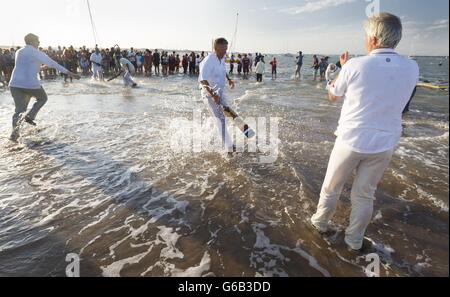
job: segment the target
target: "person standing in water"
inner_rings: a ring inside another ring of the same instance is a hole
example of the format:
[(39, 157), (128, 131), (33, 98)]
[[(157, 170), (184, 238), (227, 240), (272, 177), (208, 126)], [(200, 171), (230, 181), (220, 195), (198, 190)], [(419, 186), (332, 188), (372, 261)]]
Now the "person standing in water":
[(136, 69), (133, 63), (126, 58), (128, 52), (124, 51), (120, 60), (120, 64), (124, 73), (123, 77), (123, 81), (125, 86), (137, 87), (137, 85), (133, 80), (131, 74), (135, 73)]
[(236, 61), (237, 63), (237, 72), (239, 76), (241, 75), (242, 71), (242, 55), (240, 54), (239, 53)]
[(229, 75), (233, 75), (234, 73), (233, 74), (234, 70), (234, 62), (235, 58), (234, 54), (232, 54), (230, 60), (230, 68)]
[(252, 74), (253, 64), (254, 60), (253, 62), (253, 57), (251, 53), (249, 53), (248, 56), (250, 62), (249, 64), (249, 68), (250, 74)]
[(314, 55), (313, 58), (313, 64), (311, 68), (313, 68), (313, 80), (316, 81), (317, 79), (318, 72), (320, 67), (319, 64), (320, 64), (317, 55)]
[(227, 73), (225, 57), (228, 47), (228, 41), (223, 38), (215, 39), (214, 46), (214, 52), (207, 56), (200, 65), (199, 81), (202, 87), (202, 97), (205, 104), (214, 118), (222, 141), (222, 148), (232, 153), (234, 146), (227, 130), (223, 106), (226, 102), (225, 95), (225, 91), (226, 79), (232, 90), (235, 86), (235, 83), (230, 79)]
[(185, 54), (184, 56), (183, 54), (182, 61), (183, 73), (185, 75), (187, 74), (189, 63), (189, 58), (187, 54)]
[(297, 78), (297, 76), (300, 80), (301, 76), (301, 71), (303, 64), (303, 59), (304, 57), (302, 51), (300, 51), (299, 54), (300, 55), (296, 57), (296, 70), (294, 76), (294, 78)]
[(336, 211), (339, 198), (346, 183), (355, 170), (356, 173), (351, 192), (351, 206), (350, 223), (345, 232), (345, 242), (349, 249), (357, 251), (362, 249), (366, 230), (372, 219), (376, 190), (391, 160), (402, 133), (402, 112), (407, 104), (419, 79), (419, 68), (416, 62), (401, 56), (394, 50), (402, 39), (402, 24), (400, 18), (388, 13), (381, 13), (373, 17), (369, 18), (365, 26), (366, 34), (366, 48), (369, 54), (366, 56), (349, 60), (348, 51), (340, 57), (342, 69), (337, 80), (332, 83), (329, 90), (329, 100), (335, 102), (342, 99), (344, 103), (337, 131), (337, 139), (329, 161), (327, 172), (324, 180), (316, 213), (311, 218), (312, 225), (320, 232), (326, 232)]
[(147, 77), (151, 77), (152, 75), (153, 56), (152, 51), (151, 51), (148, 49), (146, 49), (146, 50), (144, 56), (144, 68), (145, 74)]
[(103, 75), (103, 71), (102, 62), (103, 58), (99, 48), (97, 47), (96, 46), (94, 53), (91, 54), (90, 59), (90, 60), (92, 64), (92, 70), (93, 74), (92, 79), (95, 80), (102, 81), (104, 80)]
[[(80, 79), (79, 75), (68, 70), (50, 58), (38, 49), (40, 42), (39, 37), (33, 34), (29, 34), (25, 36), (25, 47), (16, 52), (15, 66), (9, 85), (11, 93), (15, 103), (15, 112), (13, 116), (13, 131), (10, 138), (14, 142), (20, 137), (19, 128), (23, 120), (32, 126), (36, 126), (35, 119), (40, 109), (44, 106), (48, 99), (47, 95), (38, 79), (38, 75), (41, 65), (45, 65), (49, 67), (54, 68), (60, 72), (72, 78)], [(36, 98), (36, 101), (32, 108), (25, 116), (23, 115), (27, 110), (28, 105), (32, 97)]]
[(153, 55), (153, 63), (155, 71), (155, 75), (158, 76), (160, 75), (160, 54), (156, 48), (155, 51)]
[(248, 79), (249, 71), (250, 73), (249, 67), (250, 69), (250, 59), (249, 59), (247, 54), (244, 54), (244, 56), (242, 60), (242, 64), (244, 79)]
[(273, 59), (270, 63), (270, 64), (272, 68), (272, 80), (276, 80), (277, 76), (277, 65), (278, 63), (276, 57), (273, 57)]
[[(68, 48), (64, 48), (62, 56), (63, 56), (63, 62), (64, 66), (67, 70), (72, 71), (72, 70), (75, 72), (76, 65), (74, 65), (74, 60), (76, 60), (76, 53), (72, 45)], [(71, 83), (72, 81), (72, 77), (65, 74), (61, 72), (64, 76), (64, 81), (67, 82), (67, 78), (69, 78)]]
[(257, 77), (257, 82), (262, 82), (263, 80), (263, 76), (265, 72), (265, 66), (264, 57), (261, 57), (256, 67), (256, 70), (255, 70)]

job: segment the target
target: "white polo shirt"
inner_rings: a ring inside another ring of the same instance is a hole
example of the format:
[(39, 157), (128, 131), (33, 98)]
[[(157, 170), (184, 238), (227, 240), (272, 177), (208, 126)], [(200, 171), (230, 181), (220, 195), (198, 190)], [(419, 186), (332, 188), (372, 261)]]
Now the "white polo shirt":
[(396, 147), (400, 139), (402, 131), (402, 111), (410, 99), (419, 79), (419, 68), (416, 62), (405, 58), (399, 55), (392, 49), (378, 49), (373, 51), (367, 56), (349, 60), (343, 67), (336, 82), (329, 89), (331, 94), (338, 97), (343, 97), (344, 101), (337, 131), (337, 142), (342, 142), (358, 153), (373, 154), (384, 152)]
[[(210, 53), (200, 64), (200, 69), (199, 82), (204, 81), (208, 81), (209, 85), (215, 90), (219, 90), (220, 97), (222, 96), (225, 89), (226, 83), (226, 77), (227, 73), (226, 66), (226, 60), (224, 56), (220, 61), (215, 53)], [(202, 94), (205, 96), (209, 96), (209, 93), (202, 89)]]
[(49, 67), (54, 68), (60, 72), (65, 74), (69, 71), (50, 58), (44, 53), (33, 47), (28, 45), (21, 49), (16, 52), (15, 65), (9, 85), (11, 87), (27, 89), (41, 89), (41, 84), (38, 78), (38, 74), (40, 70), (41, 65), (45, 65)]

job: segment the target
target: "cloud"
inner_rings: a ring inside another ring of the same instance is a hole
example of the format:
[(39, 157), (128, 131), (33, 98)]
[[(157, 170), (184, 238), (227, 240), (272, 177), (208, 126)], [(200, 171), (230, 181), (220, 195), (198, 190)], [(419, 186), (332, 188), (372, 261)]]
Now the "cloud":
[(447, 19), (443, 19), (445, 20), (438, 20), (433, 23), (433, 25), (426, 28), (426, 31), (432, 31), (444, 29), (448, 29), (449, 25), (449, 20)]
[(283, 9), (282, 8), (281, 12), (293, 15), (296, 15), (305, 13), (314, 12), (334, 7), (340, 6), (346, 4), (356, 2), (356, 0), (308, 0), (304, 5)]
[(434, 25), (447, 25), (449, 24), (449, 20), (447, 19), (443, 19), (445, 20), (438, 20), (434, 22)]

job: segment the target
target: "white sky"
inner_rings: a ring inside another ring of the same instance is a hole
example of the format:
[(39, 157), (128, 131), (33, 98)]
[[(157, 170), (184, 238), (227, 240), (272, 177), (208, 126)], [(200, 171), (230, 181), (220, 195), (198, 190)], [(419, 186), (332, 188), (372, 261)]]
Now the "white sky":
[[(113, 0), (90, 0), (99, 39), (99, 46), (108, 47), (118, 44), (123, 47), (210, 50), (212, 38), (221, 36), (226, 37), (229, 41), (233, 40), (236, 12), (240, 13), (236, 50), (248, 52), (281, 53), (302, 51), (309, 53), (336, 54), (346, 50), (359, 54), (364, 53), (363, 43), (364, 35), (362, 24), (366, 17), (367, 0), (192, 0), (188, 1), (180, 0), (161, 1), (147, 0), (121, 1)], [(23, 45), (23, 35), (32, 32), (41, 37), (42, 46), (55, 45), (95, 46), (87, 8), (86, 0), (1, 0), (1, 18), (0, 45)], [(449, 55), (449, 30), (448, 26), (449, 0), (381, 0), (381, 10), (393, 13), (401, 17), (404, 23), (404, 38), (398, 50), (406, 55)]]

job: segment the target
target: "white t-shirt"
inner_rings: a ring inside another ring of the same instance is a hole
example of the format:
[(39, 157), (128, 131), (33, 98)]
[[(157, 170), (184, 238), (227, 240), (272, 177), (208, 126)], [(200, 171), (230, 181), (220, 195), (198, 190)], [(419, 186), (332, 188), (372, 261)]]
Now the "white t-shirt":
[[(204, 81), (208, 81), (209, 84), (214, 90), (219, 91), (220, 96), (222, 96), (225, 89), (226, 81), (226, 74), (227, 74), (225, 57), (219, 60), (215, 53), (210, 53), (200, 64), (200, 69), (199, 82)], [(209, 93), (204, 90), (201, 91), (203, 95), (209, 96)]]
[(257, 64), (255, 72), (258, 74), (264, 74), (265, 70), (265, 63), (261, 61), (260, 60)]
[(38, 78), (38, 74), (40, 70), (41, 65), (45, 65), (49, 67), (57, 70), (62, 73), (67, 74), (69, 71), (50, 58), (44, 53), (33, 47), (28, 45), (23, 48), (17, 51), (15, 61), (15, 67), (13, 71), (9, 86), (12, 87), (28, 89), (40, 89), (41, 85)]
[(128, 54), (128, 60), (132, 62), (135, 62), (136, 60), (136, 53), (134, 51), (130, 51)]
[(337, 142), (342, 142), (358, 153), (373, 154), (384, 152), (395, 148), (400, 140), (402, 129), (402, 111), (410, 99), (419, 79), (419, 69), (416, 62), (405, 58), (399, 55), (392, 49), (378, 49), (371, 52), (368, 56), (351, 59), (343, 67), (337, 80), (329, 89), (331, 94), (344, 99), (339, 126), (337, 130)]
[(141, 66), (142, 65), (142, 61), (141, 57), (143, 57), (139, 54), (137, 54), (136, 57), (136, 62), (138, 66)]

